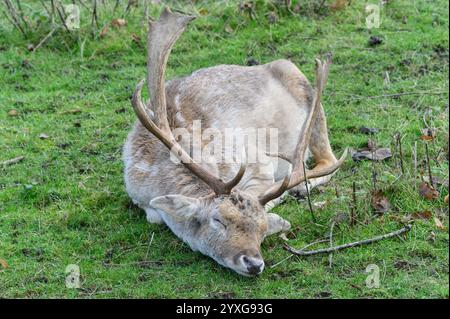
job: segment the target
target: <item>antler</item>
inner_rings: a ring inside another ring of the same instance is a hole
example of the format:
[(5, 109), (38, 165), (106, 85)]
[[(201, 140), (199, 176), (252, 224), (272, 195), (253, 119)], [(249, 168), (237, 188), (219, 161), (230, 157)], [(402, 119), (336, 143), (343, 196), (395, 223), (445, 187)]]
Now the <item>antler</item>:
[(342, 165), (347, 155), (347, 149), (345, 149), (343, 154), (337, 162), (329, 166), (319, 170), (311, 170), (304, 173), (303, 166), (306, 150), (310, 140), (312, 131), (312, 125), (317, 117), (317, 113), (321, 106), (321, 96), (327, 80), (329, 71), (330, 59), (328, 58), (323, 64), (320, 60), (316, 59), (316, 95), (312, 107), (300, 133), (298, 142), (295, 151), (292, 162), (294, 165), (291, 174), (286, 176), (282, 181), (275, 183), (261, 195), (258, 198), (261, 204), (264, 205), (271, 200), (280, 196), (287, 190), (298, 185), (308, 179), (325, 176), (333, 173)]
[(207, 184), (211, 187), (216, 194), (229, 194), (233, 187), (237, 185), (245, 173), (246, 165), (242, 164), (236, 176), (228, 182), (224, 182), (219, 178), (215, 176), (194, 161), (176, 141), (170, 128), (167, 116), (165, 93), (165, 71), (168, 58), (171, 50), (174, 44), (184, 30), (188, 23), (196, 17), (181, 14), (176, 12), (172, 12), (166, 6), (158, 21), (150, 21), (147, 47), (148, 51), (147, 70), (147, 75), (148, 89), (150, 96), (150, 105), (154, 111), (147, 110), (141, 99), (141, 92), (144, 80), (137, 85), (132, 98), (132, 105), (136, 114), (143, 126), (163, 143), (181, 162), (186, 167)]

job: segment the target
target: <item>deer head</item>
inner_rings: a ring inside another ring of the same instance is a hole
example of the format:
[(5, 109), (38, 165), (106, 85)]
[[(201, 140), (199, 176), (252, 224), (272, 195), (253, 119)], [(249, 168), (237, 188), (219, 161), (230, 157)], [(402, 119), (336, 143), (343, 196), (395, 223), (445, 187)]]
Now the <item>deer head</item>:
[(158, 21), (149, 23), (148, 45), (147, 80), (150, 102), (147, 107), (141, 100), (141, 91), (145, 80), (138, 84), (133, 94), (132, 105), (137, 116), (144, 127), (162, 142), (181, 163), (207, 185), (212, 189), (212, 195), (198, 198), (187, 197), (179, 194), (162, 196), (152, 199), (150, 205), (160, 213), (173, 232), (189, 244), (191, 248), (211, 257), (220, 264), (230, 268), (240, 274), (249, 276), (258, 274), (264, 269), (264, 262), (259, 248), (265, 236), (289, 229), (289, 223), (280, 217), (265, 211), (265, 204), (283, 194), (287, 190), (309, 179), (334, 173), (344, 161), (346, 151), (338, 162), (328, 167), (309, 171), (302, 170), (306, 151), (311, 135), (311, 129), (320, 105), (320, 97), (328, 75), (329, 61), (323, 63), (317, 59), (316, 78), (316, 96), (300, 135), (293, 158), (288, 160), (293, 164), (292, 173), (273, 185), (257, 197), (252, 196), (234, 187), (241, 181), (247, 166), (242, 163), (236, 176), (229, 181), (225, 182), (194, 161), (175, 139), (170, 128), (166, 110), (165, 73), (166, 64), (172, 47), (187, 25), (194, 17), (174, 12), (165, 8)]

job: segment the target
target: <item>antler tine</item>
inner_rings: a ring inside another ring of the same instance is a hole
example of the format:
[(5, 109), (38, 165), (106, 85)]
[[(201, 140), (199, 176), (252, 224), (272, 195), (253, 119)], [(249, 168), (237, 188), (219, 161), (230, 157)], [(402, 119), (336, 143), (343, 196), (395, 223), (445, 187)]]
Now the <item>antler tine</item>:
[(263, 194), (258, 197), (260, 204), (264, 206), (267, 203), (271, 200), (277, 198), (283, 194), (288, 188), (290, 181), (290, 175), (286, 175), (282, 182), (280, 184), (279, 182), (273, 185)]
[[(328, 77), (330, 61), (330, 57), (328, 57), (325, 63), (316, 58), (316, 95), (312, 107), (300, 133), (300, 137), (295, 150), (293, 160), (294, 165), (291, 174), (286, 177), (282, 182), (278, 182), (271, 186), (264, 194), (259, 196), (260, 203), (264, 205), (271, 200), (277, 198), (286, 190), (296, 186), (307, 179), (325, 176), (333, 173), (342, 165), (347, 155), (347, 148), (344, 152), (340, 159), (332, 165), (318, 171), (310, 171), (304, 174), (302, 164), (304, 161), (306, 150), (310, 140), (314, 122), (321, 104), (321, 96)], [(286, 187), (286, 180), (290, 181)]]
[(172, 133), (168, 122), (165, 95), (165, 70), (167, 62), (171, 49), (189, 22), (196, 17), (171, 12), (166, 6), (158, 21), (150, 21), (149, 24), (147, 74), (148, 89), (150, 94), (150, 105), (153, 109), (153, 112), (146, 107), (141, 99), (141, 91), (145, 80), (140, 81), (133, 94), (132, 101), (133, 108), (138, 118), (144, 127), (162, 142), (183, 164), (203, 181), (212, 188), (216, 194), (226, 194), (232, 191), (230, 190), (239, 183), (245, 173), (246, 165), (242, 163), (238, 174), (232, 180), (226, 183), (193, 161), (189, 155), (176, 141)]
[(312, 131), (313, 123), (317, 117), (317, 112), (320, 107), (321, 101), (321, 97), (328, 75), (329, 66), (330, 60), (328, 59), (323, 63), (318, 59), (316, 59), (316, 95), (314, 100), (313, 105), (309, 113), (308, 117), (303, 126), (301, 131), (299, 140), (295, 151), (293, 160), (294, 166), (291, 174), (299, 174), (303, 175), (302, 163), (303, 163), (307, 147), (309, 143)]
[(167, 118), (165, 88), (165, 71), (169, 55), (174, 44), (186, 27), (186, 25), (196, 17), (173, 12), (167, 7), (165, 7), (158, 21), (149, 21), (149, 27), (147, 47), (148, 52), (147, 65), (147, 83), (150, 96), (150, 103), (154, 109), (156, 125), (164, 131), (171, 132)]

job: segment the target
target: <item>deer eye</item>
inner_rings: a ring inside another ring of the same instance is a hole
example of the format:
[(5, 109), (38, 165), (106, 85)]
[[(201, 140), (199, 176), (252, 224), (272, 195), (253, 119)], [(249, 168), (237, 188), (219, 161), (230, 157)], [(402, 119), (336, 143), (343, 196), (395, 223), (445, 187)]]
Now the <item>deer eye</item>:
[(217, 223), (218, 223), (224, 227), (226, 230), (227, 227), (221, 220), (217, 218), (213, 218), (213, 220)]

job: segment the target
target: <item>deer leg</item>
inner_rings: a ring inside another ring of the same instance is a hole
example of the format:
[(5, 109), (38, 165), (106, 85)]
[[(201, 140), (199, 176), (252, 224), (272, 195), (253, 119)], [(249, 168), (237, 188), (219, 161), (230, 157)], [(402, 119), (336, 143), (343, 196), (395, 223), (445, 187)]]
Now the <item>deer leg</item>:
[(159, 224), (163, 224), (164, 222), (160, 215), (155, 209), (147, 207), (148, 208), (144, 208), (145, 212), (146, 212), (147, 220), (150, 223)]
[[(320, 105), (320, 109), (318, 111), (317, 118), (314, 124), (308, 149), (312, 155), (316, 165), (312, 170), (306, 170), (315, 172), (319, 171), (336, 163), (337, 160), (333, 153), (329, 141), (326, 120), (322, 105)], [(333, 174), (308, 180), (308, 186), (309, 190), (321, 185), (323, 185), (329, 182)], [(307, 195), (307, 191), (305, 183), (302, 183), (290, 190), (290, 194), (296, 197), (303, 197)]]

